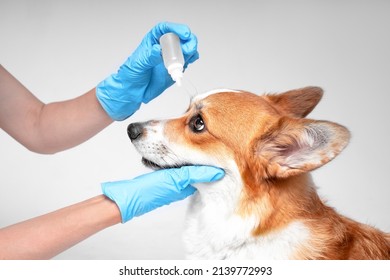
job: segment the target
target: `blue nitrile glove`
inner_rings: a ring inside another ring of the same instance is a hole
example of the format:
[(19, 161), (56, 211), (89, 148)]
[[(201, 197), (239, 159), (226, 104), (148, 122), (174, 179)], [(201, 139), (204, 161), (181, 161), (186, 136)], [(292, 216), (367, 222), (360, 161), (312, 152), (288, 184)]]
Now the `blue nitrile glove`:
[(185, 166), (180, 168), (160, 170), (140, 176), (130, 180), (102, 183), (102, 187), (103, 193), (117, 204), (121, 213), (122, 224), (133, 218), (144, 214), (157, 208), (185, 198), (192, 194), (197, 190), (190, 184), (204, 182), (212, 182), (221, 179), (224, 175), (224, 171), (218, 168), (209, 166)]
[(166, 89), (174, 83), (163, 64), (159, 40), (162, 35), (166, 33), (172, 32), (178, 35), (180, 39), (185, 61), (185, 68), (191, 63), (198, 59), (199, 55), (197, 49), (197, 38), (186, 25), (163, 22), (156, 25), (143, 39), (141, 43), (134, 52), (119, 69), (117, 73), (110, 76), (96, 86), (96, 94), (100, 103), (109, 116), (115, 120), (123, 120), (129, 117), (140, 107), (142, 102), (147, 103), (151, 100), (159, 95)]

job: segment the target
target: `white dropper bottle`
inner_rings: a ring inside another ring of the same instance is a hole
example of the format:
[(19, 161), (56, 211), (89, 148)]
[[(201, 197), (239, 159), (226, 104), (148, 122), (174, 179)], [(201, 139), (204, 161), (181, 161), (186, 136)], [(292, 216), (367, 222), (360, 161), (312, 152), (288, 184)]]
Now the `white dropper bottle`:
[(164, 64), (169, 73), (174, 81), (176, 82), (178, 86), (181, 86), (181, 80), (183, 77), (184, 63), (184, 59), (180, 43), (180, 39), (176, 34), (172, 33), (167, 33), (160, 37), (160, 44), (162, 49), (162, 53)]

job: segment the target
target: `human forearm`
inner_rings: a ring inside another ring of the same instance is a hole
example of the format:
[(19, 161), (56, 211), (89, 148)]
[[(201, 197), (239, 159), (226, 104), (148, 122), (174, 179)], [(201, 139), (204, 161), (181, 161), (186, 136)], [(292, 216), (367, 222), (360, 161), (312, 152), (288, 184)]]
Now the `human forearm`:
[(95, 89), (93, 89), (88, 92), (74, 99), (60, 102), (51, 103), (44, 106), (41, 111), (38, 119), (37, 130), (41, 132), (35, 150), (42, 153), (53, 153), (67, 149), (76, 146), (92, 137), (109, 125), (113, 120), (108, 116), (99, 103), (96, 98)]
[(120, 211), (114, 202), (102, 195), (62, 209), (51, 213), (28, 220), (2, 229), (0, 229), (0, 259), (49, 259), (103, 229), (118, 223), (121, 221)]
[(85, 141), (100, 131), (112, 122), (111, 118), (108, 116), (96, 99), (95, 88), (85, 94), (71, 100), (45, 104), (38, 99), (26, 88), (0, 65), (0, 127), (23, 145), (34, 152), (43, 153), (53, 153), (70, 148)]

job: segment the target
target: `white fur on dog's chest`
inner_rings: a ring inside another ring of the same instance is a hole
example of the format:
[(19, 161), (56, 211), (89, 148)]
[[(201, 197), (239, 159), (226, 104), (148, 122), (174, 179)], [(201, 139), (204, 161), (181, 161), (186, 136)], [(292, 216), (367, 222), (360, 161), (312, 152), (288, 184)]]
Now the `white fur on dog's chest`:
[(238, 183), (231, 181), (226, 176), (224, 180), (205, 186), (197, 186), (199, 192), (193, 196), (188, 212), (187, 217), (186, 229), (184, 235), (184, 240), (187, 251), (187, 258), (192, 259), (288, 259), (292, 258), (297, 248), (308, 239), (309, 233), (307, 228), (300, 222), (293, 222), (281, 230), (270, 233), (264, 236), (257, 237), (253, 237), (252, 232), (259, 222), (255, 217), (243, 218), (233, 212), (237, 202), (237, 189), (232, 189), (230, 183)]

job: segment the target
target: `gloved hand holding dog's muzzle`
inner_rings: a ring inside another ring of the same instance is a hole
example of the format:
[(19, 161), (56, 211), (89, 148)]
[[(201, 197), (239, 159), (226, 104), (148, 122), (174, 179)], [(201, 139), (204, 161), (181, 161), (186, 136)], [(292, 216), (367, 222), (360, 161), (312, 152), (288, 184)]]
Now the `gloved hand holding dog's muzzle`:
[(122, 224), (133, 218), (151, 211), (157, 208), (185, 198), (193, 194), (197, 190), (190, 184), (216, 181), (224, 177), (224, 170), (215, 167), (205, 166), (184, 166), (184, 167), (172, 169), (165, 169), (142, 175), (131, 180), (102, 183), (102, 189), (104, 194), (116, 203), (121, 213)]
[(195, 35), (191, 33), (190, 29), (185, 25), (170, 23), (160, 23), (155, 26), (143, 39), (141, 43), (131, 56), (125, 62), (119, 69), (117, 73), (113, 74), (97, 85), (96, 90), (96, 96), (102, 106), (109, 116), (114, 120), (124, 120), (133, 114), (141, 105), (141, 103), (147, 103), (159, 95), (166, 89), (174, 83), (167, 71), (163, 63), (159, 41), (160, 37), (166, 33), (173, 32), (179, 36), (185, 61), (184, 68), (199, 58), (197, 47), (197, 39)]

